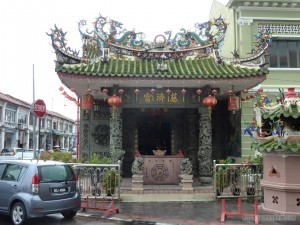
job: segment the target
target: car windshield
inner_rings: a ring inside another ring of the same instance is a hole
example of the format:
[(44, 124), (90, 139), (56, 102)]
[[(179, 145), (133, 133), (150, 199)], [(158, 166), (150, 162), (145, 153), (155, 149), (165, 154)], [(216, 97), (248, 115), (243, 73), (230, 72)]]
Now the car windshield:
[(74, 175), (72, 168), (68, 165), (43, 165), (45, 166), (40, 166), (38, 170), (39, 170), (40, 180), (41, 183), (46, 182), (56, 182), (73, 181), (75, 180)]

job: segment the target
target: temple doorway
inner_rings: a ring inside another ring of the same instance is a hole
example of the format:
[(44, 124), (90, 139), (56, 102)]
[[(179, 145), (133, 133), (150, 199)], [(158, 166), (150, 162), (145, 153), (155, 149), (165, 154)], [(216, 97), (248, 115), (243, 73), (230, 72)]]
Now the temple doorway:
[(143, 121), (139, 121), (138, 124), (138, 147), (142, 155), (153, 155), (153, 150), (161, 149), (162, 150), (167, 150), (166, 154), (169, 155), (171, 154), (171, 123), (155, 117), (155, 119), (149, 118)]

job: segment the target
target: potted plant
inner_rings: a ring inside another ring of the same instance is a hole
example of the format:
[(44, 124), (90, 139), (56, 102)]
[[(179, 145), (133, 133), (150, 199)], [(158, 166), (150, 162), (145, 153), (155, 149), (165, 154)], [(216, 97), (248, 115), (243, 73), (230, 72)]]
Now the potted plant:
[(222, 168), (219, 168), (216, 174), (216, 187), (217, 195), (219, 196), (223, 194), (223, 190), (228, 187), (229, 187), (230, 183), (230, 170), (229, 170), (225, 168), (221, 167)]
[(118, 187), (119, 180), (118, 177), (118, 171), (116, 169), (112, 169), (105, 172), (104, 171), (103, 178), (103, 186), (105, 189), (108, 197), (115, 193), (115, 188)]

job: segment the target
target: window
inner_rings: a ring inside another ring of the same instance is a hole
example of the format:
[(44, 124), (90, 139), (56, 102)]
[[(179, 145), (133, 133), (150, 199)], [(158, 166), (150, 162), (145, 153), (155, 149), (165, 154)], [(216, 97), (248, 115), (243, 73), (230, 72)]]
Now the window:
[(26, 113), (19, 113), (18, 118), (18, 123), (21, 124), (26, 124), (27, 122), (27, 117)]
[(300, 40), (273, 40), (272, 44), (269, 51), (270, 55), (269, 61), (271, 69), (272, 68), (300, 68)]
[(2, 121), (2, 112), (3, 108), (4, 107), (0, 106), (0, 121)]
[(53, 122), (53, 129), (57, 129), (57, 122)]
[(47, 129), (51, 129), (51, 120), (48, 119), (47, 122)]
[(20, 165), (10, 164), (8, 164), (5, 169), (3, 174), (1, 180), (15, 181), (19, 181), (19, 180), (22, 176), (24, 173), (26, 169), (27, 168)]
[(72, 130), (73, 126), (71, 125), (69, 125), (69, 132), (72, 133), (73, 133), (73, 128)]
[(5, 122), (16, 122), (16, 111), (11, 109), (5, 109)]
[(40, 118), (41, 122), (41, 127), (44, 128), (45, 128), (45, 118)]
[(63, 131), (63, 122), (59, 122), (59, 130), (62, 131)]

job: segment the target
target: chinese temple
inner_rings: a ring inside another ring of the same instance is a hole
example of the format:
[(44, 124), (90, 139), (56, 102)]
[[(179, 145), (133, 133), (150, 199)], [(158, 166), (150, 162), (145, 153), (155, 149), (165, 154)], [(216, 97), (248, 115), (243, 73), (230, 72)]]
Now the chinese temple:
[[(212, 158), (224, 158), (228, 155), (240, 156), (241, 117), (239, 109), (240, 93), (256, 86), (266, 79), (268, 71), (265, 58), (272, 35), (267, 30), (255, 35), (256, 49), (246, 58), (240, 58), (234, 49), (231, 58), (222, 57), (221, 51), (228, 24), (221, 16), (203, 23), (196, 23), (193, 29), (188, 30), (183, 28), (177, 32), (167, 31), (162, 34), (157, 34), (153, 40), (146, 40), (144, 32), (123, 29), (123, 23), (99, 15), (90, 27), (84, 19), (78, 23), (78, 29), (80, 33), (82, 42), (82, 50), (73, 49), (67, 45), (66, 32), (56, 26), (47, 34), (51, 39), (56, 56), (55, 69), (61, 81), (69, 90), (63, 88), (59, 89), (65, 97), (77, 104), (80, 109), (80, 125), (79, 148), (81, 158), (89, 158), (95, 153), (101, 156), (110, 156), (114, 161), (121, 160), (124, 176), (131, 176), (131, 166), (137, 150), (144, 156), (153, 155), (153, 150), (162, 150), (164, 157), (177, 155), (179, 151), (192, 162), (194, 175), (201, 177), (211, 176)], [(78, 98), (70, 97), (74, 92)]]

